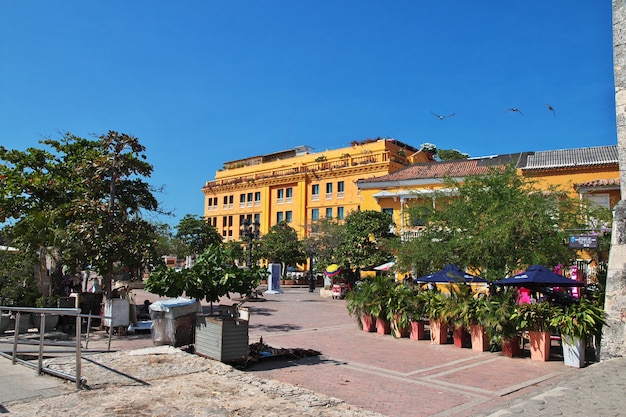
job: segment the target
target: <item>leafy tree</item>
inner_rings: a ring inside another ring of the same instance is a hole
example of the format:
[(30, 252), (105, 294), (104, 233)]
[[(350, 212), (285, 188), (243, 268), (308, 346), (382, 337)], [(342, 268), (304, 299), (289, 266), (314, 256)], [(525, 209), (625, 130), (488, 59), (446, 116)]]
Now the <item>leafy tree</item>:
[(135, 137), (110, 131), (95, 140), (89, 140), (68, 134), (57, 140), (48, 139), (40, 142), (51, 149), (30, 148), (25, 151), (10, 150), (0, 147), (0, 208), (3, 220), (7, 220), (5, 230), (11, 242), (25, 252), (38, 253), (40, 259), (50, 255), (57, 261), (52, 280), (57, 283), (61, 280), (60, 273), (64, 265), (73, 273), (89, 263), (104, 276), (103, 291), (110, 297), (112, 275), (126, 267), (134, 271), (156, 260), (156, 227), (142, 218), (145, 213), (160, 212), (151, 186), (143, 180), (152, 174), (152, 166), (145, 161), (144, 148)]
[(354, 279), (358, 278), (360, 268), (381, 264), (388, 261), (392, 256), (393, 241), (398, 238), (392, 232), (394, 224), (391, 214), (372, 210), (365, 211), (354, 211), (348, 214), (345, 219), (345, 233), (336, 255), (338, 263), (344, 268), (352, 271)]
[(447, 188), (457, 188), (458, 195), (451, 197), (437, 196), (437, 207), (433, 209), (432, 200), (419, 200), (409, 208), (411, 218), (424, 220), (425, 229), (420, 236), (402, 245), (399, 254), (400, 265), (406, 268), (415, 267), (423, 273), (439, 269), (450, 263), (480, 271), (482, 276), (489, 279), (501, 278), (515, 270), (524, 268), (532, 264), (554, 265), (571, 262), (574, 253), (566, 247), (567, 230), (584, 227), (586, 221), (585, 208), (556, 188), (545, 191), (539, 189), (533, 181), (519, 176), (512, 165), (502, 170), (493, 169), (487, 174), (468, 177), (461, 183), (449, 179), (445, 181)]
[(273, 263), (279, 263), (283, 264), (283, 277), (286, 273), (285, 266), (301, 264), (306, 262), (306, 255), (302, 244), (298, 239), (296, 230), (289, 226), (287, 222), (283, 221), (272, 226), (268, 232), (261, 239), (259, 248), (257, 250), (257, 255), (262, 258), (267, 259)]
[(211, 244), (205, 251), (200, 254), (197, 260), (191, 268), (178, 270), (164, 266), (160, 266), (153, 271), (146, 281), (145, 289), (150, 292), (161, 296), (176, 297), (183, 295), (200, 300), (204, 299), (211, 303), (219, 301), (220, 297), (227, 296), (232, 293), (248, 294), (259, 285), (262, 278), (266, 275), (266, 271), (260, 267), (254, 266), (250, 269), (239, 268), (235, 263), (230, 251), (222, 244)]
[(458, 160), (464, 159), (468, 159), (469, 155), (465, 153), (463, 153), (455, 149), (442, 149), (437, 151), (437, 155), (441, 161)]
[(180, 221), (176, 227), (177, 231), (175, 237), (183, 243), (183, 253), (177, 253), (178, 256), (184, 256), (193, 255), (201, 253), (212, 244), (218, 243), (222, 242), (222, 238), (215, 228), (204, 219), (194, 215), (186, 214)]
[(314, 260), (313, 271), (318, 273), (322, 273), (325, 267), (332, 264), (340, 263), (339, 251), (337, 250), (341, 247), (346, 231), (346, 227), (335, 220), (324, 218), (313, 223), (309, 235), (303, 239), (302, 243), (304, 251), (310, 258)]
[(40, 293), (34, 278), (33, 271), (37, 261), (37, 257), (30, 256), (26, 256), (22, 253), (16, 253), (5, 250), (0, 250), (0, 305), (29, 306), (33, 306)]

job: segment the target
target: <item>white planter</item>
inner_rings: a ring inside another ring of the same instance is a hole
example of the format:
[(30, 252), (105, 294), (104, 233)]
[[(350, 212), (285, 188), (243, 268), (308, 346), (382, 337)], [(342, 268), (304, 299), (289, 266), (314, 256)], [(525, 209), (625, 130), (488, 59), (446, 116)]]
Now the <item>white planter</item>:
[(564, 361), (565, 366), (569, 366), (573, 367), (580, 368), (584, 367), (585, 361), (585, 345), (584, 340), (578, 337), (566, 335), (561, 335)]

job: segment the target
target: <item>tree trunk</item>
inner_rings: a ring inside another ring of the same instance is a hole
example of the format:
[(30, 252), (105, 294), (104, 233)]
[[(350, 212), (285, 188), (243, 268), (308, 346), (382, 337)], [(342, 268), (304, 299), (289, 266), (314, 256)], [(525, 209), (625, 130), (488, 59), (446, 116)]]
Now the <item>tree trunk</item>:
[(626, 33), (623, 29), (626, 22), (626, 7), (624, 0), (613, 0), (613, 36), (616, 118), (620, 180), (621, 200), (614, 209), (614, 215), (612, 233), (612, 242), (609, 254), (609, 261), (605, 297), (605, 308), (607, 315), (607, 325), (604, 326), (601, 344), (601, 360), (626, 355), (626, 340), (624, 336), (626, 332), (626, 323), (624, 319), (626, 315), (626, 265), (624, 261), (626, 257), (626, 202), (625, 198), (626, 192)]

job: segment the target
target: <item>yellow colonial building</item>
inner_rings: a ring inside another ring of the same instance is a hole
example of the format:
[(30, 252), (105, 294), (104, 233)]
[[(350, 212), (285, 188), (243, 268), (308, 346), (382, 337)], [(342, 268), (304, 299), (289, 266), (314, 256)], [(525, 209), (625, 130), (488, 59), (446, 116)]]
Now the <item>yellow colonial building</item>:
[(461, 182), (468, 176), (488, 173), (489, 167), (513, 164), (522, 176), (536, 180), (538, 187), (546, 189), (556, 185), (573, 197), (591, 199), (601, 206), (612, 208), (620, 200), (619, 173), (617, 145), (606, 146), (579, 148), (487, 156), (462, 160), (431, 163), (418, 163), (392, 173), (378, 177), (365, 178), (357, 182), (363, 202), (362, 209), (382, 210), (392, 214), (400, 235), (406, 238), (419, 231), (419, 226), (411, 223), (406, 213), (407, 204), (420, 197), (433, 196), (433, 205), (437, 204), (434, 191), (438, 191), (437, 195), (447, 192), (452, 194), (456, 191), (443, 189), (444, 177), (450, 177), (456, 181)]
[(206, 182), (202, 189), (205, 198), (204, 217), (215, 227), (225, 240), (240, 240), (243, 221), (259, 222), (261, 234), (266, 233), (272, 226), (281, 221), (287, 221), (304, 238), (312, 222), (323, 218), (342, 219), (351, 211), (362, 209), (362, 199), (356, 184), (358, 180), (392, 173), (416, 162), (434, 163), (431, 156), (395, 139), (379, 138), (355, 142), (348, 147), (314, 153), (310, 147), (302, 146), (289, 150), (226, 162), (221, 170), (217, 171), (214, 180)]

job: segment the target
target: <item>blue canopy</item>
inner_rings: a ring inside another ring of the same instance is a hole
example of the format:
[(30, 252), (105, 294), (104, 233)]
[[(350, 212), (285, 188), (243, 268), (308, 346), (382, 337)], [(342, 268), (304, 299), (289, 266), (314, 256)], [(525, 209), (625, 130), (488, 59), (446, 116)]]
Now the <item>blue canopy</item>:
[(461, 283), (462, 282), (468, 283), (475, 282), (487, 282), (485, 279), (475, 276), (464, 271), (459, 267), (452, 264), (448, 264), (441, 270), (432, 274), (416, 279), (417, 282)]
[(547, 287), (575, 287), (584, 286), (584, 284), (580, 282), (555, 273), (543, 266), (539, 265), (531, 265), (526, 271), (504, 279), (494, 282), (495, 285), (513, 286), (536, 287), (540, 286)]

